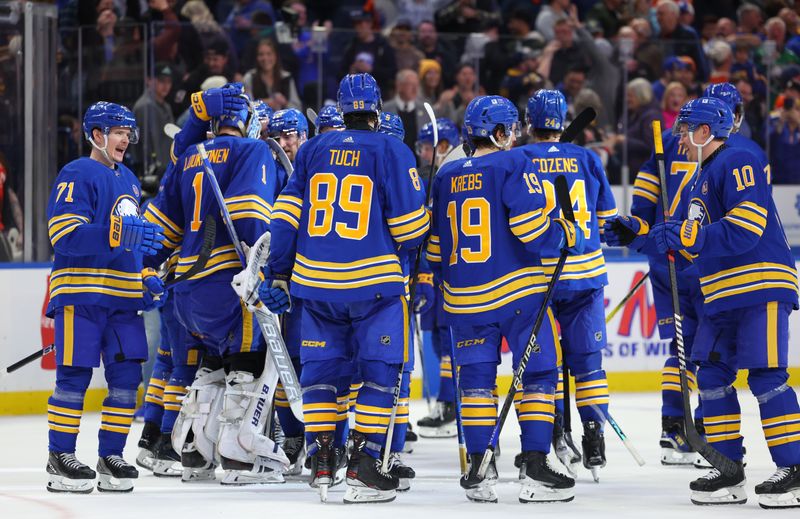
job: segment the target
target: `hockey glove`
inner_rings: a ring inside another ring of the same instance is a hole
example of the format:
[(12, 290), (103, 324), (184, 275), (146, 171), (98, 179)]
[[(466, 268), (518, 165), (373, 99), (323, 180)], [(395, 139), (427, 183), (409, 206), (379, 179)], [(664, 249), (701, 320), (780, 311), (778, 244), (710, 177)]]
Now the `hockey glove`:
[(559, 248), (567, 250), (571, 255), (578, 255), (583, 253), (585, 244), (585, 237), (581, 228), (568, 220), (556, 218), (551, 221), (560, 225), (563, 231), (563, 236)]
[(111, 216), (111, 220), (109, 236), (109, 243), (112, 248), (123, 246), (125, 250), (142, 253), (145, 255), (153, 255), (163, 247), (162, 242), (165, 238), (163, 234), (164, 230), (161, 226), (152, 223), (145, 219), (138, 216), (129, 215), (131, 216)]
[(244, 92), (242, 83), (229, 83), (222, 87), (194, 93), (191, 96), (191, 104), (194, 114), (202, 121), (208, 121), (215, 117), (219, 117), (225, 113), (238, 112), (247, 108), (247, 100), (240, 95)]
[(142, 271), (144, 310), (147, 311), (162, 307), (166, 302), (169, 294), (166, 292), (164, 283), (157, 274), (153, 268), (147, 268)]
[(694, 254), (699, 253), (703, 247), (705, 236), (701, 225), (698, 221), (692, 220), (677, 221), (677, 220), (665, 221), (654, 226), (651, 232), (654, 238), (656, 246), (659, 252), (664, 253), (670, 250), (676, 251), (685, 250)]
[(259, 288), (262, 284), (262, 280), (260, 276), (252, 276), (250, 268), (246, 268), (233, 277), (231, 284), (236, 293), (244, 303), (250, 312), (255, 312), (259, 303)]
[(289, 275), (281, 274), (273, 274), (268, 267), (264, 269), (265, 281), (258, 287), (258, 295), (260, 299), (264, 304), (273, 314), (278, 315), (290, 310), (291, 308), (291, 301), (288, 283), (289, 279)]
[(636, 250), (640, 249), (644, 242), (649, 231), (649, 224), (644, 220), (635, 216), (620, 216), (606, 221), (603, 227), (605, 241), (609, 246), (622, 247), (629, 247)]
[(434, 296), (433, 274), (429, 273), (419, 273), (417, 276), (417, 281), (414, 299), (414, 311), (420, 315), (425, 313), (433, 306), (435, 295)]

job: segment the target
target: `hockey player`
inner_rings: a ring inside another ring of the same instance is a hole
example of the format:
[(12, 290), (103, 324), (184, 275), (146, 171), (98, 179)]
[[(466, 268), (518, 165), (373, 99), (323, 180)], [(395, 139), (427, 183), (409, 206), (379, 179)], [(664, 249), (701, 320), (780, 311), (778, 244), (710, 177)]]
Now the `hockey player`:
[[(465, 123), (475, 152), (472, 157), (455, 160), (444, 165), (433, 181), (433, 219), (431, 236), (427, 246), (427, 258), (435, 268), (441, 268), (444, 308), (456, 345), (465, 438), (471, 469), (460, 481), (470, 501), (497, 502), (494, 486), (498, 477), (493, 463), (484, 481), (478, 478), (477, 471), (496, 421), (495, 382), (502, 337), (508, 341), (515, 367), (527, 344), (537, 312), (543, 303), (547, 283), (539, 258), (540, 252), (565, 248), (575, 255), (583, 252), (583, 231), (569, 221), (547, 216), (547, 204), (537, 168), (518, 150), (507, 151), (515, 141), (518, 113), (512, 102), (500, 96), (480, 96), (471, 101), (465, 112)], [(522, 395), (518, 413), (526, 471), (519, 497), (521, 502), (568, 501), (573, 499), (574, 480), (553, 470), (547, 460), (552, 435), (559, 346), (553, 314), (549, 310), (537, 337), (538, 345), (522, 378)]]
[(298, 109), (284, 109), (274, 113), (269, 125), (270, 136), (277, 140), (291, 162), (294, 163), (298, 149), (308, 139), (308, 122), (303, 114)]
[(393, 136), (403, 140), (405, 136), (405, 131), (402, 120), (398, 115), (391, 112), (382, 112), (381, 114), (378, 132)]
[(733, 384), (738, 369), (749, 369), (748, 384), (759, 405), (764, 434), (773, 460), (778, 467), (773, 476), (755, 488), (761, 506), (767, 508), (800, 507), (800, 437), (796, 434), (800, 408), (794, 391), (787, 385), (788, 317), (798, 306), (798, 280), (793, 258), (772, 198), (762, 162), (745, 148), (727, 146), (726, 141), (734, 124), (733, 115), (726, 104), (715, 98), (700, 98), (683, 105), (673, 130), (680, 136), (679, 144), (687, 149), (687, 158), (699, 164), (698, 172), (684, 196), (675, 218), (655, 225), (649, 232), (659, 251), (675, 250), (692, 257), (697, 268), (704, 300), (704, 317), (699, 326), (691, 359), (699, 365), (698, 385), (703, 403), (703, 415), (707, 440), (719, 451), (740, 464), (738, 475), (728, 478), (715, 469), (690, 484), (694, 504), (718, 504), (746, 502), (739, 404)]
[(130, 492), (139, 472), (121, 458), (134, 413), (137, 389), (141, 381), (141, 362), (147, 359), (147, 346), (143, 321), (137, 311), (157, 307), (165, 302), (164, 285), (152, 270), (143, 270), (142, 257), (160, 250), (163, 229), (139, 217), (140, 184), (136, 177), (122, 162), (129, 144), (138, 142), (138, 131), (133, 113), (125, 106), (99, 101), (88, 108), (83, 121), (84, 136), (92, 146), (91, 156), (70, 162), (58, 174), (48, 204), (47, 213), (50, 241), (56, 254), (50, 280), (50, 301), (46, 313), (55, 320), (56, 368), (56, 387), (48, 402), (48, 422), (49, 426), (48, 491), (90, 493), (97, 473), (77, 460), (74, 453), (86, 393), (95, 367), (99, 367), (102, 357), (109, 394), (103, 402), (99, 435), (98, 491)]
[(393, 501), (399, 479), (381, 471), (380, 453), (384, 445), (398, 372), (408, 355), (409, 318), (401, 260), (403, 253), (421, 242), (430, 225), (412, 153), (399, 140), (377, 132), (381, 106), (380, 90), (371, 74), (352, 74), (341, 80), (337, 98), (347, 128), (341, 132), (328, 132), (312, 140), (299, 151), (296, 171), (276, 202), (273, 214), (271, 250), (268, 266), (271, 291), (262, 293), (262, 301), (275, 312), (289, 308), (292, 300), (302, 300), (301, 323), (302, 343), (301, 348), (303, 397), (306, 437), (312, 468), (311, 485), (326, 493), (336, 463), (333, 446), (338, 406), (336, 388), (342, 369), (349, 368), (348, 349), (353, 345), (364, 384), (357, 396), (353, 451), (348, 462), (345, 503)]
[[(203, 344), (208, 353), (193, 385), (208, 387), (198, 391), (198, 395), (214, 395), (220, 362), (211, 360), (221, 357), (225, 367), (225, 394), (220, 417), (219, 434), (207, 438), (203, 432), (217, 431), (207, 410), (204, 418), (209, 422), (192, 425), (194, 440), (189, 442), (184, 430), (175, 445), (185, 454), (196, 454), (186, 447), (195, 446), (208, 463), (215, 446), (226, 474), (222, 484), (240, 484), (282, 481), (281, 471), (289, 463), (282, 450), (262, 433), (266, 414), (251, 405), (265, 362), (265, 347), (253, 315), (246, 309), (230, 286), (232, 276), (241, 266), (228, 232), (217, 232), (210, 258), (201, 272), (174, 288), (178, 319), (189, 331), (188, 341)], [(213, 118), (211, 126), (215, 137), (204, 143), (239, 238), (250, 247), (268, 229), (272, 204), (278, 188), (278, 180), (268, 146), (258, 139), (260, 127), (254, 108), (248, 102), (247, 109)], [(204, 221), (220, 213), (210, 189), (203, 164), (195, 146), (190, 146), (177, 162), (179, 170), (168, 178), (157, 197), (148, 207), (148, 216), (166, 225), (168, 230), (165, 245), (169, 248), (181, 247), (176, 274), (180, 275), (191, 267), (201, 246)], [(212, 446), (211, 453), (200, 447), (201, 442)], [(221, 222), (217, 222), (217, 229), (225, 229)], [(198, 409), (202, 409), (203, 401), (198, 401)]]
[(314, 122), (315, 127), (315, 131), (317, 135), (331, 131), (340, 131), (345, 128), (344, 121), (341, 115), (335, 105), (326, 105), (319, 112)]
[[(436, 121), (438, 133), (437, 161), (434, 167), (438, 168), (446, 156), (453, 147), (460, 145), (461, 140), (456, 125), (449, 118), (437, 118)], [(421, 165), (426, 167), (430, 165), (433, 158), (433, 143), (434, 137), (432, 123), (429, 122), (422, 126), (418, 133), (415, 148)]]
[[(585, 253), (568, 258), (552, 301), (553, 314), (560, 325), (562, 350), (565, 363), (575, 377), (576, 392), (575, 400), (583, 425), (583, 464), (597, 478), (597, 469), (606, 465), (603, 431), (609, 400), (607, 378), (602, 366), (602, 351), (606, 346), (604, 287), (608, 282), (601, 244), (603, 240), (602, 229), (605, 220), (617, 216), (617, 210), (611, 189), (599, 158), (595, 153), (573, 144), (558, 142), (566, 120), (567, 104), (563, 94), (556, 90), (538, 90), (527, 102), (526, 120), (533, 143), (521, 147), (527, 159), (538, 166), (540, 186), (530, 185), (534, 190), (543, 189), (551, 209), (557, 216), (561, 210), (555, 197), (554, 180), (558, 174), (567, 178), (577, 224), (581, 227), (586, 238)], [(556, 452), (570, 471), (570, 455), (563, 438), (563, 414), (555, 419)], [(558, 261), (558, 249), (543, 252), (542, 262), (546, 276), (552, 274)]]

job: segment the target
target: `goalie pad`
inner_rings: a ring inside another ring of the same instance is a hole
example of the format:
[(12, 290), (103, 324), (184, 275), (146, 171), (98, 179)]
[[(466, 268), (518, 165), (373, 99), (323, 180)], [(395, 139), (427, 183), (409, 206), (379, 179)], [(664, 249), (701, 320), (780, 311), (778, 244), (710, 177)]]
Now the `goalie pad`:
[(268, 360), (259, 380), (255, 381), (251, 372), (235, 371), (228, 374), (223, 409), (220, 416), (221, 428), (218, 449), (220, 456), (245, 463), (253, 463), (257, 456), (267, 457), (288, 467), (289, 461), (282, 449), (268, 435), (268, 428), (271, 418), (275, 388), (278, 381), (278, 371), (273, 363)]
[(193, 443), (198, 452), (208, 461), (214, 461), (216, 444), (219, 433), (219, 422), (217, 418), (221, 412), (225, 387), (225, 374), (223, 369), (213, 370), (206, 368), (200, 368), (187, 394), (183, 399), (180, 412), (173, 429), (171, 437), (173, 449), (178, 453), (182, 452), (185, 446), (189, 431), (193, 432), (194, 439)]

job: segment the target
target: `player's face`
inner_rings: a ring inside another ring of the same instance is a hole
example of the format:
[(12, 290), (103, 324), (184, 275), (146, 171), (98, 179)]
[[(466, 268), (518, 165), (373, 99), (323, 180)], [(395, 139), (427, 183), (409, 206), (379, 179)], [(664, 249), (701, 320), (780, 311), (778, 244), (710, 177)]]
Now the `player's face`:
[(697, 147), (692, 143), (692, 139), (697, 144), (703, 143), (708, 139), (709, 135), (708, 126), (704, 125), (699, 126), (692, 132), (689, 131), (686, 124), (681, 124), (679, 128), (679, 145), (684, 147), (687, 151), (687, 158), (691, 161), (697, 161), (698, 159)]
[(302, 142), (297, 132), (293, 132), (289, 133), (281, 133), (278, 139), (279, 144), (286, 154), (290, 161), (294, 162), (297, 151)]
[(417, 143), (417, 152), (422, 164), (428, 165), (431, 161), (433, 156), (433, 145), (430, 143), (424, 142), (426, 143)]
[[(131, 131), (129, 128), (117, 127), (112, 127), (109, 131), (107, 139), (107, 155), (116, 163), (120, 163), (123, 161), (125, 153), (129, 144)], [(103, 145), (101, 141), (99, 145)]]

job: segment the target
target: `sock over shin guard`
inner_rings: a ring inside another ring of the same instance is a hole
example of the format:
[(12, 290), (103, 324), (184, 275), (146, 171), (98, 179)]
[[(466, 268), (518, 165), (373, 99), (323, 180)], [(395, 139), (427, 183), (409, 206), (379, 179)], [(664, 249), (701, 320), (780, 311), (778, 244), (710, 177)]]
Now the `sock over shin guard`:
[(136, 403), (137, 389), (141, 380), (141, 366), (137, 361), (127, 361), (117, 362), (105, 366), (105, 373), (109, 389), (101, 410), (101, 424), (99, 434), (99, 455), (103, 457), (111, 455), (122, 455), (133, 418)]
[[(602, 368), (602, 353), (598, 351), (585, 354), (570, 354), (567, 358), (567, 364), (575, 378), (575, 402), (582, 422), (593, 421), (603, 424), (607, 413), (609, 400), (608, 385), (605, 371)], [(594, 407), (599, 408), (600, 412)]]
[(337, 423), (337, 389), (336, 385), (339, 380), (339, 369), (331, 369), (336, 361), (329, 361), (311, 361), (304, 364), (300, 379), (303, 392), (304, 430), (309, 455), (313, 455), (316, 450), (316, 436), (322, 432), (335, 432)]
[(518, 415), (521, 431), (521, 443), (523, 451), (535, 451), (549, 453), (553, 429), (555, 406), (555, 387), (557, 379), (556, 369), (544, 372), (523, 373), (523, 388), (518, 409)]
[(161, 434), (171, 434), (176, 420), (180, 411), (183, 399), (188, 392), (188, 388), (192, 383), (198, 368), (198, 365), (177, 365), (173, 370), (164, 392), (164, 414), (161, 423)]
[(170, 353), (159, 348), (151, 376), (148, 382), (143, 407), (143, 415), (145, 422), (161, 424), (164, 412), (164, 390), (170, 377), (172, 369), (172, 358)]
[(707, 442), (734, 461), (742, 461), (742, 437), (740, 433), (740, 427), (741, 413), (736, 391), (732, 386), (737, 373), (724, 364), (717, 362), (702, 362), (698, 374), (698, 383), (703, 404), (703, 415)]
[(356, 404), (355, 430), (365, 435), (367, 440), (364, 451), (373, 457), (379, 458), (381, 449), (385, 446), (386, 434), (394, 399), (393, 395), (398, 376), (399, 364), (388, 364), (378, 361), (362, 361), (359, 366), (363, 381), (363, 385), (360, 389)]
[[(666, 359), (662, 372), (662, 381), (661, 385), (662, 397), (662, 416), (675, 417), (683, 417), (683, 401), (681, 389), (678, 358), (675, 356), (671, 356)], [(687, 374), (690, 391), (694, 391), (696, 387), (696, 365), (687, 363)], [(703, 416), (697, 412), (695, 418)]]
[(764, 435), (773, 460), (778, 467), (788, 467), (800, 464), (800, 407), (794, 390), (787, 385), (788, 374), (785, 368), (750, 369), (748, 379), (749, 385), (755, 397), (758, 401)]
[(405, 440), (409, 417), (410, 372), (403, 373), (403, 381), (401, 387), (395, 421), (392, 439), (391, 452), (402, 452), (405, 445)]
[(48, 431), (49, 450), (53, 452), (61, 452), (74, 453), (84, 404), (85, 394), (91, 380), (92, 368), (85, 367), (57, 366), (56, 371), (56, 386), (52, 395), (48, 400)]
[(466, 447), (469, 454), (476, 454), (484, 452), (490, 440), (492, 431), (496, 423), (497, 411), (497, 406), (494, 393), (496, 374), (496, 363), (479, 363), (460, 366), (459, 378), (461, 393), (462, 420)]

